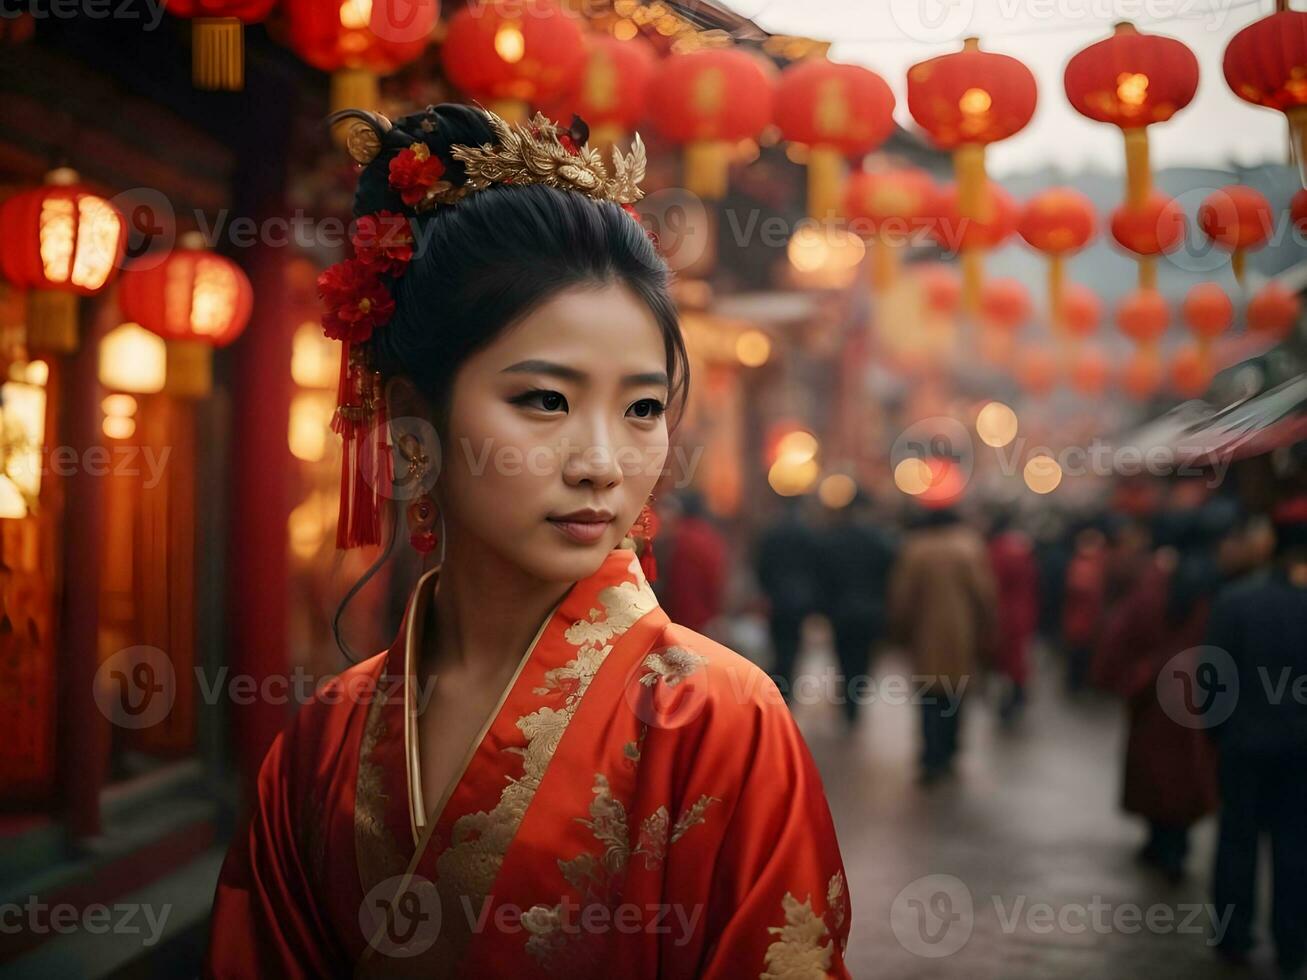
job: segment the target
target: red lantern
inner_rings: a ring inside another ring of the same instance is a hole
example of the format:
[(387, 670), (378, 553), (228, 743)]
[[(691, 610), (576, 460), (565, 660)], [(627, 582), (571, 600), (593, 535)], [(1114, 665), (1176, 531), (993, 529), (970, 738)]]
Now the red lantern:
[(1185, 397), (1197, 397), (1206, 391), (1211, 382), (1212, 374), (1209, 358), (1206, 351), (1199, 347), (1186, 347), (1177, 351), (1170, 365), (1171, 383), (1176, 392)]
[(923, 263), (910, 267), (923, 293), (927, 307), (938, 314), (951, 315), (955, 313), (960, 302), (961, 286), (958, 277), (952, 268), (941, 263)]
[(1130, 396), (1143, 401), (1155, 394), (1161, 384), (1163, 376), (1162, 365), (1155, 351), (1150, 349), (1140, 349), (1135, 352), (1126, 363), (1122, 371), (1120, 380), (1123, 390)]
[(487, 102), (489, 107), (510, 122), (525, 122), (530, 106), (547, 103), (575, 87), (585, 68), (587, 53), (579, 20), (550, 0), (534, 0), (526, 5), (507, 0), (476, 0), (450, 18), (441, 51), (444, 70), (450, 81), (470, 97)]
[(1301, 302), (1299, 296), (1277, 282), (1271, 281), (1261, 288), (1249, 301), (1246, 311), (1247, 326), (1250, 332), (1278, 338), (1288, 334), (1297, 323), (1301, 312)]
[(1101, 300), (1091, 288), (1073, 282), (1067, 287), (1063, 297), (1062, 314), (1062, 326), (1071, 337), (1083, 338), (1093, 334), (1101, 321), (1103, 312)]
[(152, 254), (129, 264), (122, 276), (118, 297), (123, 316), (168, 340), (167, 388), (173, 394), (197, 397), (208, 394), (211, 388), (210, 349), (229, 345), (244, 331), (252, 312), (253, 292), (247, 276), (234, 261), (205, 249), (178, 248), (161, 260)]
[(1110, 224), (1113, 237), (1121, 247), (1139, 257), (1139, 285), (1146, 290), (1156, 286), (1156, 257), (1174, 250), (1183, 243), (1186, 228), (1184, 213), (1174, 200), (1160, 193), (1150, 193), (1142, 205), (1134, 206), (1128, 203), (1116, 209), (1112, 214)]
[(1213, 192), (1205, 198), (1198, 210), (1198, 225), (1209, 239), (1232, 252), (1232, 266), (1237, 281), (1243, 283), (1245, 251), (1263, 246), (1273, 230), (1274, 219), (1269, 202), (1260, 192), (1242, 185), (1231, 185)]
[(1170, 312), (1165, 300), (1155, 289), (1141, 289), (1128, 294), (1119, 302), (1116, 312), (1116, 323), (1121, 332), (1143, 346), (1150, 346), (1166, 332), (1170, 322)]
[(1064, 85), (1069, 101), (1076, 110), (1091, 119), (1116, 125), (1124, 132), (1127, 161), (1127, 202), (1135, 207), (1143, 205), (1151, 190), (1146, 126), (1167, 120), (1190, 103), (1196, 91), (1199, 75), (1198, 62), (1190, 49), (1174, 38), (1138, 32), (1130, 23), (1119, 23), (1112, 36), (1088, 46), (1070, 58), (1064, 73)]
[(719, 200), (725, 194), (731, 145), (756, 136), (772, 121), (773, 82), (761, 60), (734, 47), (675, 54), (663, 60), (650, 86), (650, 114), (665, 137), (685, 146), (685, 182), (688, 189), (702, 197)]
[(894, 278), (896, 248), (907, 243), (911, 233), (929, 213), (935, 192), (934, 182), (928, 174), (913, 167), (881, 171), (858, 170), (851, 175), (845, 187), (843, 209), (852, 230), (872, 241), (875, 284), (880, 288), (886, 288)]
[(1084, 346), (1077, 351), (1071, 365), (1069, 374), (1072, 387), (1077, 391), (1088, 396), (1096, 396), (1105, 391), (1111, 376), (1111, 367), (1106, 357), (1099, 349), (1089, 346)]
[(1070, 188), (1058, 187), (1041, 192), (1028, 201), (1019, 219), (1018, 231), (1030, 246), (1048, 256), (1048, 292), (1050, 316), (1056, 327), (1063, 326), (1064, 315), (1063, 306), (1065, 257), (1082, 249), (1094, 236), (1096, 223), (1095, 212), (1091, 201), (1084, 195)]
[(647, 101), (648, 88), (656, 67), (657, 55), (651, 44), (640, 35), (622, 41), (611, 35), (590, 32), (584, 35), (586, 57), (583, 69), (574, 86), (551, 107), (553, 118), (566, 122), (576, 113), (589, 124), (591, 144), (615, 144), (643, 117)]
[[(377, 76), (390, 74), (421, 55), (440, 16), (437, 0), (284, 0), (288, 45), (310, 66), (331, 74), (331, 109), (351, 108), (377, 109), (379, 100)], [(337, 127), (337, 138), (343, 140), (348, 129)]]
[[(0, 208), (0, 264), (8, 281), (27, 290), (27, 342), (30, 349), (65, 353), (77, 348), (77, 297), (98, 294), (118, 272), (125, 254), (127, 234), (125, 218), (113, 204), (83, 185), (51, 183), (10, 197)], [(71, 170), (52, 170), (50, 180), (76, 180)]]
[(877, 74), (860, 66), (832, 63), (820, 57), (794, 63), (780, 73), (774, 100), (774, 120), (786, 140), (807, 145), (808, 199), (809, 215), (824, 220), (839, 208), (839, 184), (844, 158), (860, 156), (880, 146), (894, 130), (893, 110), (896, 101), (888, 84)]
[(1226, 331), (1233, 322), (1234, 312), (1233, 303), (1219, 285), (1210, 282), (1197, 284), (1188, 291), (1182, 305), (1182, 316), (1192, 332), (1202, 344), (1208, 342)]
[(1024, 349), (1019, 353), (1016, 364), (1016, 380), (1021, 387), (1030, 394), (1042, 397), (1048, 394), (1056, 383), (1058, 371), (1057, 360), (1051, 351), (1040, 347), (1030, 347)]
[(1294, 151), (1300, 170), (1300, 180), (1307, 186), (1307, 78), (1303, 75), (1307, 60), (1307, 12), (1282, 9), (1245, 27), (1232, 38), (1225, 51), (1223, 66), (1227, 83), (1236, 95), (1249, 102), (1284, 112), (1288, 118)]
[(168, 13), (192, 19), (192, 57), (193, 83), (197, 88), (213, 90), (240, 90), (243, 86), (243, 25), (264, 21), (276, 0), (164, 0)]
[(960, 206), (960, 189), (956, 183), (939, 189), (931, 203), (929, 233), (945, 251), (960, 255), (963, 273), (963, 306), (970, 314), (978, 311), (983, 280), (982, 253), (1003, 243), (1015, 230), (1019, 214), (1017, 206), (1009, 194), (994, 182), (986, 182), (983, 189), (981, 210), (973, 217), (965, 217)]
[(1027, 322), (1031, 315), (1031, 304), (1028, 291), (1020, 281), (1008, 278), (989, 280), (983, 284), (980, 301), (980, 316), (986, 324), (1007, 332), (1015, 332)]

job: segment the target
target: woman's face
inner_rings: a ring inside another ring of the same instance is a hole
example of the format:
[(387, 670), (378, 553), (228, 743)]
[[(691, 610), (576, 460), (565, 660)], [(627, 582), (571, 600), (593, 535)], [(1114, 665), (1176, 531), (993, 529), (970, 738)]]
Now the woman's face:
[[(658, 479), (667, 456), (669, 438), (664, 411), (669, 396), (664, 338), (650, 309), (623, 285), (567, 289), (548, 300), (463, 364), (455, 375), (440, 474), (435, 491), (442, 510), (451, 553), (487, 547), (534, 578), (555, 582), (572, 582), (591, 575), (630, 529)], [(589, 508), (612, 519), (596, 522), (595, 515), (581, 515), (575, 523), (558, 520)]]

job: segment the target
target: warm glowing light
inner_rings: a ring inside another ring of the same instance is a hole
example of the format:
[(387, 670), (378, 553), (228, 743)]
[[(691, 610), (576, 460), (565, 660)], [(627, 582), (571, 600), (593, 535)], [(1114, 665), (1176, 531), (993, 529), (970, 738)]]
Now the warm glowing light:
[[(39, 500), (44, 457), (46, 406), (46, 392), (43, 386), (49, 367), (42, 362), (33, 362), (28, 365), (13, 365), (10, 373), (23, 380), (28, 374), (41, 378), (40, 383), (16, 380), (0, 384), (0, 402), (3, 406), (4, 474), (12, 481), (28, 500)], [(33, 364), (45, 368), (45, 372), (31, 370)]]
[(105, 387), (116, 391), (150, 393), (162, 391), (166, 380), (166, 344), (162, 338), (135, 323), (125, 323), (109, 331), (102, 339), (99, 350), (99, 380)]
[(1060, 465), (1051, 457), (1043, 455), (1031, 456), (1023, 469), (1023, 477), (1026, 484), (1034, 493), (1047, 494), (1055, 490), (1060, 483), (1063, 475)]
[(760, 367), (769, 360), (771, 352), (771, 340), (767, 334), (759, 330), (750, 329), (742, 332), (737, 338), (735, 348), (737, 357), (741, 364), (747, 367)]
[(234, 306), (240, 287), (236, 274), (231, 267), (222, 261), (201, 258), (196, 261), (193, 282), (191, 286), (190, 327), (197, 336), (220, 334), (231, 321)]
[(1004, 403), (994, 401), (985, 405), (978, 414), (976, 424), (977, 434), (986, 445), (995, 448), (1001, 448), (1012, 442), (1018, 432), (1018, 419), (1014, 411)]
[(1117, 95), (1119, 100), (1128, 105), (1136, 107), (1141, 105), (1147, 100), (1147, 90), (1149, 82), (1147, 75), (1140, 73), (1123, 73), (1118, 76), (1117, 83)]
[(824, 505), (833, 509), (838, 509), (847, 506), (853, 499), (857, 490), (856, 482), (847, 474), (838, 473), (828, 475), (819, 484), (817, 493), (819, 498)]
[(28, 363), (24, 368), (22, 374), (22, 379), (26, 384), (41, 386), (46, 386), (49, 375), (49, 364), (41, 360), (36, 360)]
[(330, 395), (323, 392), (301, 392), (293, 397), (290, 408), (288, 439), (290, 451), (296, 458), (309, 462), (319, 462), (325, 457), (330, 424), (334, 407)]
[(964, 114), (973, 116), (983, 114), (989, 111), (992, 105), (992, 98), (988, 92), (981, 88), (973, 87), (965, 91), (959, 100), (959, 108)]
[(910, 457), (903, 459), (894, 469), (894, 479), (896, 487), (905, 494), (916, 496), (925, 492), (931, 486), (932, 474), (930, 468), (925, 461), (917, 457)]
[(88, 289), (98, 289), (104, 284), (113, 268), (121, 229), (121, 219), (115, 208), (106, 201), (92, 194), (78, 198), (79, 217), (76, 248), (71, 275), (72, 282), (77, 286)]
[(52, 282), (67, 282), (75, 237), (74, 212), (75, 202), (65, 198), (47, 198), (42, 203), (39, 225), (40, 253), (44, 277)]
[(776, 450), (778, 460), (785, 460), (794, 464), (802, 463), (814, 459), (818, 450), (818, 441), (812, 433), (802, 430), (795, 430), (784, 435), (777, 443)]
[(371, 0), (344, 0), (339, 9), (340, 24), (347, 29), (357, 30), (366, 28), (370, 25), (372, 4)]
[(860, 236), (845, 231), (808, 225), (798, 228), (787, 244), (787, 256), (793, 267), (801, 273), (848, 270), (857, 267), (863, 260), (865, 253), (865, 244)]
[(514, 64), (520, 61), (525, 53), (525, 39), (520, 27), (511, 23), (507, 23), (500, 26), (496, 32), (494, 40), (494, 47), (497, 54), (505, 63)]
[(639, 32), (638, 26), (630, 20), (624, 18), (615, 22), (612, 28), (612, 35), (619, 40), (629, 40), (635, 37)]
[(106, 396), (101, 403), (101, 409), (106, 416), (121, 417), (129, 417), (134, 416), (138, 408), (137, 400), (129, 394), (116, 393)]
[(331, 388), (337, 383), (338, 367), (335, 344), (326, 338), (319, 323), (315, 321), (308, 321), (297, 328), (293, 338), (292, 347), (291, 375), (297, 385), (309, 388)]
[(9, 477), (0, 475), (0, 518), (9, 519), (17, 519), (27, 516), (28, 511), (25, 499), (17, 486)]
[(818, 465), (814, 459), (798, 461), (782, 456), (770, 468), (768, 474), (768, 483), (777, 494), (784, 496), (796, 496), (807, 492), (815, 482), (818, 476)]
[(134, 433), (136, 428), (136, 421), (130, 417), (108, 416), (102, 421), (102, 430), (105, 436), (111, 439), (129, 439)]
[(327, 534), (329, 521), (328, 510), (325, 498), (316, 490), (308, 499), (293, 509), (288, 519), (288, 537), (291, 550), (296, 557), (303, 559), (313, 558), (318, 552)]

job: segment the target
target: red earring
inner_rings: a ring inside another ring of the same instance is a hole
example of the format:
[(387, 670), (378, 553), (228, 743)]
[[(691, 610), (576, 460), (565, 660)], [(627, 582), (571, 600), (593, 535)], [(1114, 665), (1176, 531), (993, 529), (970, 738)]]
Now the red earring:
[(659, 527), (659, 521), (655, 511), (650, 504), (646, 502), (628, 534), (638, 544), (639, 561), (647, 581), (652, 582), (657, 579), (657, 567), (653, 549), (653, 542)]
[(429, 494), (424, 494), (412, 501), (407, 510), (410, 533), (410, 543), (415, 550), (425, 557), (439, 546), (439, 538), (434, 529), (437, 512), (436, 504)]

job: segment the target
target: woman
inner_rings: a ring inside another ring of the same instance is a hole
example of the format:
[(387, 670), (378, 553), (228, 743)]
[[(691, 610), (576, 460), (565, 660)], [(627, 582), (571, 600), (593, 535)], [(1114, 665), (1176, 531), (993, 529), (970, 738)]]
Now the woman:
[(404, 499), (412, 544), (441, 558), (417, 583), (393, 647), (341, 673), (274, 743), (260, 771), (254, 818), (230, 851), (217, 888), (206, 971), (209, 976), (596, 976), (615, 970), (638, 977), (841, 977), (850, 915), (844, 872), (822, 786), (807, 749), (771, 680), (739, 655), (667, 620), (649, 587), (643, 509), (669, 452), (668, 407), (685, 399), (686, 360), (663, 262), (630, 209), (644, 165), (641, 143), (607, 175), (579, 119), (565, 132), (540, 117), (514, 129), (481, 108), (442, 104), (396, 121), (358, 112), (350, 150), (361, 163), (354, 258), (323, 273), (327, 333), (347, 341), (339, 421), (351, 468), (343, 482), (342, 544), (375, 539), (388, 455), (371, 439), (387, 416), (400, 456), (392, 493)]

